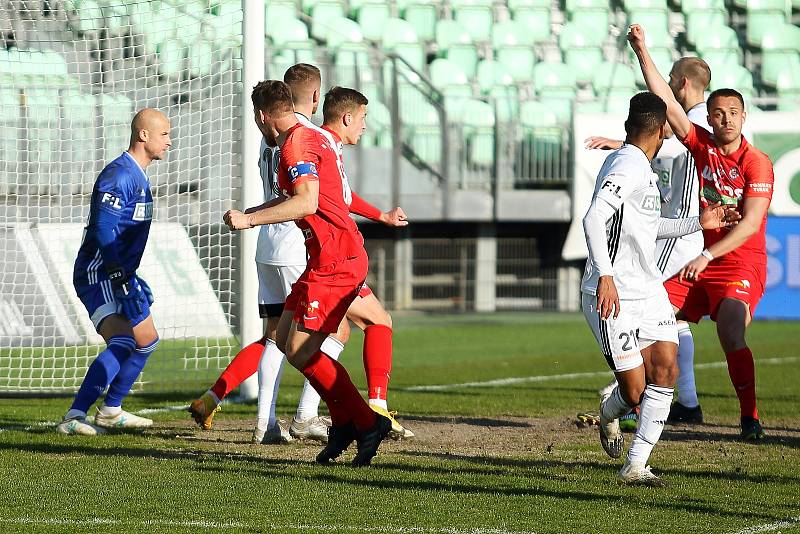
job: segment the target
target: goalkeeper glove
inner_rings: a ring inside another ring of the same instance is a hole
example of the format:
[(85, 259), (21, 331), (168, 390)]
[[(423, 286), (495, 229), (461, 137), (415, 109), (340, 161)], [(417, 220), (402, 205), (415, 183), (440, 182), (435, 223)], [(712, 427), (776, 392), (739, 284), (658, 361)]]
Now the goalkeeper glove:
[(141, 303), (145, 297), (141, 287), (135, 277), (129, 278), (122, 267), (116, 267), (108, 271), (108, 275), (113, 289), (114, 297), (118, 304), (118, 312), (130, 320), (133, 320), (142, 313), (142, 308)]
[(136, 278), (149, 305), (153, 306), (152, 305), (154, 302), (154, 297), (151, 289), (144, 279), (137, 275)]

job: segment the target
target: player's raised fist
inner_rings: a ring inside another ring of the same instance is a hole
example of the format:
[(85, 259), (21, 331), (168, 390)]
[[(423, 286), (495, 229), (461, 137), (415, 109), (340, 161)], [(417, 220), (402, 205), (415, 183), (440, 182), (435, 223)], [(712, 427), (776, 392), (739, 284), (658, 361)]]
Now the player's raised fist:
[(223, 215), (223, 220), (230, 230), (240, 230), (252, 228), (249, 215), (246, 214), (238, 210), (229, 210)]
[(381, 217), (382, 222), (388, 226), (400, 227), (409, 225), (405, 212), (399, 207), (397, 207), (392, 210), (383, 213)]
[(634, 24), (630, 26), (627, 38), (632, 48), (636, 50), (644, 47), (645, 41), (645, 36), (643, 28), (638, 24)]

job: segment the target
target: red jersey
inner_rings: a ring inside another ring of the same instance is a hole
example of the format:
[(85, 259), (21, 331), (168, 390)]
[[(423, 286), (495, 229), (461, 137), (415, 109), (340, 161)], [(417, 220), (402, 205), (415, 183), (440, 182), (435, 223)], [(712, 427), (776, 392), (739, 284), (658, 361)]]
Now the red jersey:
[[(690, 123), (690, 129), (687, 135), (682, 141), (694, 157), (699, 176), (701, 176), (700, 199), (701, 209), (712, 203), (721, 202), (726, 205), (736, 205), (740, 214), (742, 207), (740, 200), (752, 197), (761, 197), (772, 199), (774, 176), (772, 164), (768, 156), (748, 143), (744, 137), (741, 138), (741, 146), (733, 153), (726, 155), (721, 154), (711, 133)], [(736, 249), (713, 261), (717, 263), (742, 262), (766, 264), (766, 213), (759, 230), (744, 243)], [(725, 228), (704, 231), (704, 241), (706, 248), (721, 240), (730, 230)]]
[(319, 132), (298, 124), (290, 129), (280, 150), (280, 164), (278, 172), (278, 184), (283, 194), (288, 197), (294, 194), (294, 188), (301, 183), (311, 180), (319, 180), (318, 210), (314, 213), (295, 222), (306, 237), (306, 246), (309, 256), (309, 267), (313, 268), (366, 254), (363, 237), (349, 214), (350, 191), (346, 177), (340, 169), (340, 161), (335, 147)]

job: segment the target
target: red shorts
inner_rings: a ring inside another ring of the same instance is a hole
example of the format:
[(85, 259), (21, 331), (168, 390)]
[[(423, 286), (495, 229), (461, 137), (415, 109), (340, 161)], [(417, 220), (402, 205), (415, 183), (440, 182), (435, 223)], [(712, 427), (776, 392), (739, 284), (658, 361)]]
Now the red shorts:
[(340, 261), (314, 268), (308, 268), (293, 285), (285, 304), (285, 310), (294, 310), (294, 321), (308, 330), (330, 333), (336, 332), (351, 303), (360, 293), (367, 273), (368, 259), (365, 255)]
[(680, 281), (677, 275), (666, 281), (664, 285), (672, 305), (678, 308), (687, 321), (697, 323), (703, 316), (708, 315), (715, 321), (718, 307), (723, 298), (733, 298), (749, 304), (749, 312), (752, 317), (759, 302), (765, 292), (766, 267), (761, 265), (731, 264), (722, 265), (709, 265), (700, 275), (699, 280), (692, 282), (686, 280)]

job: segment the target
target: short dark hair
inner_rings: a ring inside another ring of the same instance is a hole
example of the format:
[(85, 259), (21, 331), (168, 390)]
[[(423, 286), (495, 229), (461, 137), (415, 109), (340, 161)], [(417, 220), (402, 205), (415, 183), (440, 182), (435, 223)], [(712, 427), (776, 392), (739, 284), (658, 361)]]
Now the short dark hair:
[(705, 90), (709, 86), (711, 79), (711, 70), (707, 63), (702, 59), (698, 57), (682, 57), (673, 64), (672, 72), (677, 76), (686, 77), (694, 87), (701, 90)]
[(362, 94), (354, 89), (337, 86), (335, 86), (326, 93), (323, 108), (323, 115), (325, 124), (335, 121), (348, 112), (352, 112), (362, 105), (368, 105), (368, 99)]
[(744, 109), (744, 102), (743, 95), (734, 89), (728, 88), (722, 88), (714, 91), (710, 94), (707, 100), (707, 106), (710, 110), (712, 107), (712, 102), (715, 98), (722, 97), (733, 97), (737, 98), (742, 106), (743, 111)]
[(316, 66), (305, 63), (298, 63), (288, 68), (284, 75), (283, 81), (289, 86), (293, 94), (295, 103), (299, 102), (304, 96), (309, 94), (321, 84), (321, 72)]
[(293, 111), (293, 104), (291, 91), (286, 83), (278, 80), (266, 80), (258, 83), (253, 89), (251, 96), (254, 108), (261, 111), (272, 117), (280, 117)]
[(641, 135), (649, 135), (655, 133), (665, 124), (667, 107), (664, 101), (658, 96), (651, 92), (646, 91), (636, 94), (631, 98), (628, 118), (625, 122), (625, 130), (628, 135), (632, 137), (637, 137)]

